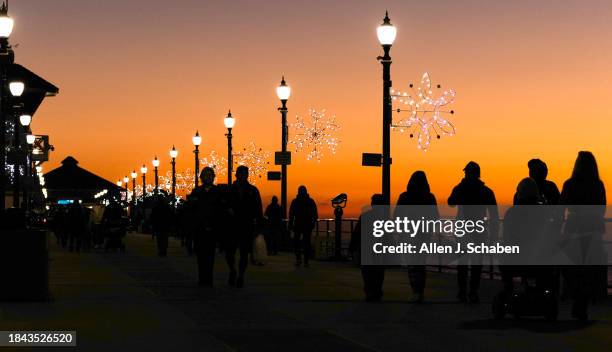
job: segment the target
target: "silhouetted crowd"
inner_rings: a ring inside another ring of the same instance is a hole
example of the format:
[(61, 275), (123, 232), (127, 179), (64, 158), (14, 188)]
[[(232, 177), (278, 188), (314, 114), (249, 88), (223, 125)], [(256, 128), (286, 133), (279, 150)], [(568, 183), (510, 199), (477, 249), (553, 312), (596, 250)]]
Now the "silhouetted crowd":
[[(283, 211), (275, 195), (264, 211), (259, 190), (248, 181), (249, 171), (245, 165), (236, 169), (236, 181), (229, 185), (215, 185), (215, 170), (206, 166), (200, 174), (201, 184), (179, 204), (162, 192), (156, 192), (149, 201), (150, 213), (146, 217), (144, 207), (130, 214), (134, 222), (149, 226), (156, 240), (158, 254), (161, 258), (167, 255), (168, 237), (176, 233), (189, 253), (197, 256), (198, 284), (203, 287), (212, 287), (216, 251), (223, 252), (229, 271), (227, 283), (238, 288), (245, 286), (245, 275), (249, 262), (257, 264), (257, 247), (263, 244), (268, 255), (278, 255), (284, 230)], [(594, 219), (589, 219), (589, 231), (605, 232), (604, 216), (606, 201), (604, 183), (600, 180), (596, 160), (591, 152), (579, 152), (572, 174), (559, 191), (555, 183), (547, 179), (548, 169), (543, 160), (533, 159), (528, 162), (529, 176), (519, 181), (514, 198), (514, 205), (562, 205), (567, 211), (567, 223), (575, 224), (558, 231), (580, 231), (585, 221), (571, 221), (582, 215), (572, 210), (574, 205), (601, 205), (602, 212)], [(111, 201), (104, 209), (86, 208), (78, 202), (51, 210), (50, 225), (61, 245), (75, 251), (100, 245), (105, 249), (125, 249), (122, 240), (128, 228), (129, 221), (124, 209), (119, 203)], [(505, 300), (513, 293), (515, 277), (536, 277), (538, 283), (556, 295), (562, 292), (573, 299), (572, 316), (578, 319), (587, 319), (588, 305), (593, 299), (607, 296), (607, 267), (593, 266), (542, 267), (509, 266), (500, 268), (504, 289), (500, 297)], [(447, 200), (449, 206), (458, 208), (458, 219), (488, 219), (488, 234), (497, 234), (500, 229), (498, 208), (495, 193), (481, 179), (480, 166), (471, 160), (464, 168), (464, 177), (453, 189)], [(300, 186), (296, 197), (290, 204), (287, 226), (293, 237), (296, 266), (309, 267), (312, 251), (311, 238), (318, 219), (317, 205), (304, 186)], [(418, 214), (400, 214), (418, 218), (439, 219), (436, 197), (430, 188), (425, 171), (415, 171), (409, 179), (406, 190), (398, 198), (397, 205), (429, 205)], [(471, 261), (463, 258), (457, 265), (457, 298), (460, 302), (479, 303), (479, 291), (483, 264), (482, 257), (470, 257)], [(361, 269), (367, 302), (382, 301), (385, 266), (372, 266), (363, 265)], [(425, 301), (426, 264), (408, 266), (408, 277), (413, 294), (412, 301), (416, 303)], [(509, 209), (503, 223), (504, 236), (521, 233), (525, 215), (519, 207)], [(360, 253), (361, 217), (351, 237), (349, 252)], [(382, 194), (374, 194), (371, 198), (371, 205), (385, 205)]]
[[(596, 160), (592, 153), (583, 151), (578, 154), (571, 177), (564, 183), (560, 193), (554, 182), (547, 180), (548, 168), (542, 160), (533, 159), (528, 162), (529, 176), (519, 181), (514, 198), (514, 205), (556, 205), (567, 211), (566, 224), (562, 231), (579, 233), (595, 231), (602, 236), (605, 232), (605, 213), (606, 197), (604, 185), (600, 179)], [(549, 292), (556, 294), (561, 291), (573, 299), (572, 316), (577, 319), (583, 320), (587, 319), (588, 305), (591, 300), (607, 296), (607, 266), (574, 265), (561, 267), (541, 266), (500, 266), (504, 288), (500, 299), (508, 299), (513, 293), (514, 277), (533, 278)], [(463, 169), (465, 176), (453, 189), (447, 201), (448, 205), (458, 207), (458, 219), (489, 219), (488, 234), (497, 234), (499, 230), (499, 217), (495, 193), (480, 179), (481, 173), (480, 166), (471, 160)], [(431, 209), (431, 214), (409, 214), (417, 219), (423, 216), (429, 220), (439, 217), (436, 198), (430, 189), (426, 175), (423, 171), (417, 171), (412, 174), (405, 191), (399, 197), (396, 205), (427, 205), (434, 206), (417, 209)], [(476, 303), (480, 301), (479, 292), (482, 269), (482, 257), (468, 257), (472, 261), (468, 263), (466, 257), (462, 257), (457, 267), (458, 301)], [(379, 301), (383, 298), (384, 266), (361, 266), (366, 300), (372, 302)], [(504, 237), (519, 237), (525, 230), (525, 220), (529, 214), (519, 214), (529, 212), (528, 207), (512, 207), (507, 211), (503, 226)], [(426, 277), (425, 265), (411, 265), (408, 270), (409, 281), (414, 295), (412, 302), (423, 302)], [(357, 224), (351, 243), (351, 251), (359, 252), (361, 225)], [(575, 208), (580, 205), (599, 206), (596, 215), (588, 214), (588, 219), (580, 218), (586, 216)], [(374, 194), (371, 199), (371, 205), (384, 205), (384, 197), (380, 194)], [(564, 278), (564, 289), (559, 289), (560, 275)]]

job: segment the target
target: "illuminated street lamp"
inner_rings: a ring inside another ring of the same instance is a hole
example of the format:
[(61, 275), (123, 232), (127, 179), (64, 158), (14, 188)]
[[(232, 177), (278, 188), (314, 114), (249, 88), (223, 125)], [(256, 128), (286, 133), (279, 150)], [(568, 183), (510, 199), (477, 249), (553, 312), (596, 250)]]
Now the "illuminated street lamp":
[(171, 158), (172, 172), (172, 183), (171, 187), (172, 201), (174, 203), (176, 196), (176, 157), (178, 156), (178, 152), (175, 147), (174, 145), (173, 145), (171, 150), (170, 150), (169, 154)]
[(9, 83), (9, 89), (10, 91), (12, 96), (17, 97), (21, 97), (25, 89), (25, 84), (22, 82), (18, 81), (14, 81)]
[(6, 41), (8, 45), (8, 39), (12, 32), (14, 25), (14, 20), (8, 16), (8, 4), (4, 3), (0, 7), (0, 40)]
[(142, 192), (143, 202), (146, 194), (146, 174), (148, 170), (145, 164), (144, 166), (144, 163), (140, 170), (142, 175), (142, 188), (143, 190)]
[[(288, 128), (287, 121), (287, 114), (288, 110), (286, 104), (291, 94), (291, 88), (286, 83), (283, 76), (279, 86), (276, 89), (277, 96), (281, 102), (281, 107), (277, 109), (280, 111), (282, 119), (282, 152), (284, 155), (287, 151)], [(281, 204), (283, 219), (287, 219), (287, 166), (285, 162), (281, 166)]]
[(384, 204), (390, 204), (391, 165), (390, 146), (390, 133), (392, 121), (392, 103), (390, 91), (392, 86), (390, 67), (392, 62), (390, 54), (390, 50), (397, 33), (396, 29), (391, 23), (387, 12), (382, 24), (377, 29), (377, 37), (383, 49), (384, 55), (377, 58), (381, 63), (383, 67), (383, 93), (382, 144), (382, 192), (384, 200)]
[(160, 164), (160, 162), (156, 155), (155, 157), (152, 161), (152, 164), (154, 168), (154, 172), (155, 184), (154, 193), (157, 194), (159, 189), (158, 178), (158, 168)]
[(136, 198), (136, 183), (137, 173), (134, 169), (131, 174), (132, 182), (132, 218), (134, 215)]
[(20, 124), (24, 127), (26, 127), (30, 125), (32, 120), (32, 116), (27, 114), (21, 114), (19, 118)]
[(125, 177), (124, 175), (123, 182), (125, 186), (126, 197), (125, 198), (126, 203), (128, 202), (129, 198), (129, 188), (128, 190), (129, 179), (126, 175)]
[(194, 188), (197, 188), (199, 183), (199, 147), (202, 141), (202, 137), (200, 136), (198, 131), (196, 131), (196, 133), (192, 138), (193, 145), (195, 146), (194, 152), (195, 158), (195, 168), (194, 166), (195, 173)]
[(232, 129), (234, 128), (236, 121), (232, 115), (230, 110), (227, 115), (224, 119), (224, 124), (228, 131), (226, 135), (228, 143), (228, 155), (227, 159), (228, 165), (227, 164), (228, 174), (228, 185), (232, 184), (233, 161), (232, 146)]

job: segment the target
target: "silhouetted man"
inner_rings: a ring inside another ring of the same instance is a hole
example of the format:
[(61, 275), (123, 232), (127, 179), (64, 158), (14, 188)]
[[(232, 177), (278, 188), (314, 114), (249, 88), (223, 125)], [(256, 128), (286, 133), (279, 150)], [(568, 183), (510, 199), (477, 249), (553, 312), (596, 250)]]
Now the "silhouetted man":
[(214, 183), (215, 175), (214, 170), (210, 167), (205, 167), (200, 174), (201, 186), (195, 189), (188, 197), (188, 206), (193, 213), (194, 244), (194, 248), (197, 259), (198, 269), (198, 285), (205, 287), (213, 287), (213, 271), (214, 267), (216, 243), (218, 238), (220, 213), (223, 209), (221, 205), (221, 195), (219, 189)]
[[(236, 180), (232, 185), (229, 191), (231, 200), (230, 206), (233, 213), (233, 232), (230, 236), (226, 250), (226, 258), (230, 272), (228, 282), (230, 286), (235, 286), (239, 288), (244, 287), (244, 277), (248, 262), (248, 257), (252, 250), (252, 245), (256, 231), (260, 228), (263, 217), (263, 209), (260, 194), (257, 188), (249, 183), (248, 179), (249, 173), (248, 167), (241, 165), (236, 169)], [(240, 258), (238, 272), (236, 272), (235, 265), (235, 253), (239, 248), (240, 254)]]
[[(560, 192), (555, 183), (547, 179), (548, 169), (546, 163), (539, 159), (532, 159), (528, 161), (529, 177), (534, 179), (538, 187), (542, 203), (549, 205), (559, 205)], [(517, 204), (517, 194), (514, 195), (514, 204)]]
[(69, 241), (69, 251), (76, 250), (78, 253), (80, 250), (81, 244), (85, 229), (85, 223), (84, 212), (80, 202), (75, 200), (74, 203), (69, 206), (67, 216), (68, 221)]
[(294, 245), (296, 260), (295, 264), (298, 268), (302, 263), (302, 252), (305, 267), (309, 267), (309, 260), (311, 249), (311, 238), (312, 232), (316, 224), (318, 217), (317, 207), (315, 202), (309, 195), (305, 186), (301, 185), (298, 189), (298, 193), (295, 199), (291, 202), (289, 214), (289, 230), (294, 232)]
[[(383, 286), (385, 275), (385, 265), (362, 265), (361, 270), (364, 287), (363, 287), (367, 302), (378, 302), (382, 300), (383, 294), (382, 286)], [(350, 245), (351, 249), (354, 253), (360, 253), (362, 245), (361, 234), (362, 234), (362, 217), (372, 218), (371, 213), (374, 210), (370, 209), (362, 214), (359, 218), (355, 226), (351, 237), (351, 241)], [(374, 194), (371, 198), (371, 206), (379, 206), (384, 205), (384, 198), (382, 194)], [(372, 233), (372, 229), (363, 231), (365, 233)]]
[(151, 219), (153, 231), (157, 244), (158, 254), (161, 258), (167, 256), (168, 238), (173, 228), (174, 222), (174, 211), (166, 197), (158, 193), (155, 197), (155, 202), (151, 214)]
[(277, 255), (279, 243), (282, 231), (282, 209), (278, 202), (278, 198), (274, 195), (271, 200), (271, 203), (267, 206), (264, 214), (267, 220), (268, 228), (266, 242), (269, 255)]
[[(484, 184), (480, 179), (480, 167), (476, 162), (470, 161), (464, 169), (465, 176), (459, 184), (455, 186), (448, 200), (450, 206), (459, 206), (457, 216), (457, 220), (472, 220), (474, 221), (488, 219), (489, 230), (489, 234), (496, 235), (498, 227), (499, 217), (495, 195), (493, 191)], [(468, 300), (472, 303), (480, 302), (478, 292), (480, 284), (480, 278), (482, 270), (482, 256), (476, 257), (473, 253), (470, 257), (462, 256), (459, 259), (458, 272), (457, 277), (458, 281), (459, 291), (457, 296), (459, 300), (464, 302)], [(470, 280), (469, 293), (467, 295), (468, 261), (470, 265)], [(488, 233), (478, 234), (484, 238), (488, 238)], [(469, 238), (463, 239), (469, 241)]]

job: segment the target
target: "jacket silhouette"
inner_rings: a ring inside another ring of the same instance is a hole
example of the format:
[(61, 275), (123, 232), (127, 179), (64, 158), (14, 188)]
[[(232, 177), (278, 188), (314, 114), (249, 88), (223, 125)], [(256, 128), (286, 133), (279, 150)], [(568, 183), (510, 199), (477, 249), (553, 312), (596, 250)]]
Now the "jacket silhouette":
[[(393, 217), (406, 217), (409, 219), (416, 219), (437, 220), (439, 216), (436, 199), (434, 195), (430, 192), (430, 187), (426, 175), (423, 171), (416, 171), (412, 175), (407, 185), (406, 191), (401, 193), (397, 202), (398, 207)], [(418, 262), (410, 266), (408, 271), (409, 279), (413, 293), (412, 302), (422, 302), (424, 298), (424, 292), (426, 281), (426, 275), (424, 257), (420, 256), (415, 258)], [(432, 234), (418, 234), (415, 240), (421, 242), (426, 240)]]
[[(244, 286), (244, 277), (248, 263), (249, 254), (252, 252), (252, 246), (256, 233), (262, 229), (263, 225), (263, 208), (259, 191), (257, 188), (248, 182), (249, 171), (247, 166), (241, 165), (236, 169), (236, 181), (230, 186), (228, 191), (229, 207), (231, 215), (231, 227), (229, 231), (229, 235), (226, 241), (226, 259), (230, 272), (228, 280), (228, 285), (240, 288)], [(238, 272), (235, 268), (235, 254), (238, 249), (240, 252), (240, 258)]]
[(198, 267), (198, 285), (205, 287), (213, 287), (213, 278), (215, 255), (215, 251), (220, 237), (219, 235), (225, 225), (225, 213), (228, 211), (224, 201), (224, 195), (220, 187), (213, 184), (215, 176), (214, 170), (210, 167), (205, 167), (200, 174), (201, 185), (192, 191), (188, 198), (187, 204), (191, 217), (193, 231), (194, 249), (196, 255)]
[(268, 254), (274, 255), (278, 254), (279, 245), (280, 239), (282, 232), (283, 218), (282, 209), (278, 202), (278, 198), (275, 196), (273, 196), (270, 204), (267, 206), (264, 214), (267, 220), (268, 228), (266, 232), (266, 241), (268, 252)]
[(289, 230), (294, 232), (294, 243), (296, 259), (296, 266), (300, 266), (302, 262), (302, 253), (303, 255), (304, 265), (308, 266), (311, 253), (311, 235), (318, 219), (318, 213), (316, 203), (308, 194), (306, 187), (302, 185), (298, 189), (298, 193), (296, 197), (291, 203), (289, 213)]
[[(488, 219), (489, 231), (489, 235), (497, 236), (499, 216), (498, 212), (496, 199), (493, 191), (480, 180), (480, 167), (476, 162), (470, 161), (464, 169), (465, 176), (459, 184), (455, 186), (447, 201), (450, 206), (458, 206), (457, 219), (464, 220), (477, 220)], [(479, 297), (478, 292), (480, 284), (480, 278), (482, 270), (482, 256), (476, 258), (473, 256), (469, 257), (461, 256), (458, 261), (458, 273), (457, 277), (459, 289), (457, 296), (460, 301), (467, 301), (469, 297), (470, 302), (475, 303), (479, 302)], [(467, 293), (468, 265), (470, 263), (470, 275), (469, 296)], [(467, 238), (462, 238), (461, 241), (467, 241)]]
[[(602, 235), (605, 231), (605, 210), (607, 201), (605, 187), (599, 176), (598, 166), (592, 152), (580, 151), (576, 160), (571, 178), (564, 183), (560, 199), (561, 206), (567, 209), (567, 218), (564, 230), (564, 235), (575, 235), (585, 242), (583, 248), (590, 248), (591, 254), (603, 253)], [(574, 265), (565, 267), (564, 273), (571, 295), (574, 300), (572, 308), (572, 317), (583, 320), (588, 319), (588, 302), (593, 298), (607, 297), (607, 266), (581, 265)]]

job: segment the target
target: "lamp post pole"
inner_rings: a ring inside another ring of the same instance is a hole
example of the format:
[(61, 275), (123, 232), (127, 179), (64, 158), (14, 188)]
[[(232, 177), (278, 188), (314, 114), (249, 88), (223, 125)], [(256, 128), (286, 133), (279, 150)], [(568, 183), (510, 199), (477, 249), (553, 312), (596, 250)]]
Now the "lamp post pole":
[(136, 203), (136, 182), (137, 174), (135, 170), (133, 170), (131, 174), (132, 180), (132, 204), (131, 215), (132, 221), (133, 223), (135, 219)]
[(126, 209), (129, 205), (129, 178), (126, 176), (125, 175), (123, 179), (123, 183), (125, 186), (125, 195), (126, 193), (125, 201)]
[[(281, 107), (278, 109), (281, 114), (282, 133), (281, 144), (282, 142), (281, 150), (284, 155), (287, 151), (288, 133), (287, 118), (287, 101), (290, 96), (290, 87), (286, 83), (283, 76), (280, 84), (277, 88), (277, 95), (281, 102)], [(281, 204), (283, 219), (287, 219), (287, 164), (283, 163), (281, 166)]]
[(142, 168), (141, 166), (142, 182), (142, 196), (143, 202), (144, 202), (146, 194), (146, 172), (148, 171), (145, 165), (143, 164)]
[(224, 119), (224, 124), (227, 129), (226, 137), (227, 137), (227, 160), (228, 166), (227, 164), (228, 178), (228, 185), (232, 184), (233, 163), (232, 138), (232, 130), (235, 125), (235, 119), (232, 115), (230, 110), (227, 115)]
[(178, 152), (175, 147), (174, 144), (170, 152), (171, 161), (172, 169), (172, 182), (171, 189), (172, 199), (172, 203), (174, 204), (176, 197), (176, 158), (178, 154)]
[(199, 131), (196, 131), (196, 133), (192, 140), (193, 143), (195, 148), (194, 151), (195, 160), (193, 161), (195, 162), (194, 169), (195, 173), (194, 180), (194, 188), (197, 188), (199, 184), (199, 147), (202, 141), (202, 139), (200, 135), (199, 136)]
[(396, 29), (391, 24), (387, 12), (382, 24), (378, 27), (377, 34), (383, 49), (384, 55), (377, 58), (381, 62), (383, 69), (383, 101), (382, 136), (382, 192), (384, 199), (384, 204), (390, 205), (391, 171), (391, 166), (392, 160), (390, 154), (390, 133), (392, 121), (392, 104), (390, 92), (392, 85), (390, 70), (392, 61), (390, 54), (391, 47), (396, 35)]
[(8, 40), (13, 28), (14, 21), (8, 15), (8, 4), (4, 0), (0, 7), (0, 149), (0, 214), (4, 214), (5, 206), (5, 201), (7, 180), (5, 167), (6, 163), (6, 155), (5, 151), (6, 143), (5, 126), (6, 120), (5, 115), (8, 110), (6, 106), (6, 96), (7, 72), (9, 66), (14, 62), (14, 53), (10, 45)]
[(13, 125), (14, 139), (13, 148), (14, 158), (13, 163), (14, 167), (13, 172), (14, 177), (13, 192), (13, 207), (18, 208), (20, 207), (21, 173), (21, 168), (23, 160), (21, 156), (23, 151), (20, 139), (22, 126), (28, 126), (31, 120), (31, 115), (24, 115), (18, 116), (22, 106), (20, 99), (25, 87), (22, 82), (10, 82), (8, 87), (13, 98), (12, 102), (11, 111), (13, 118)]
[(156, 155), (155, 157), (152, 162), (152, 163), (154, 167), (154, 193), (157, 194), (159, 193), (158, 172), (158, 169), (160, 162)]

